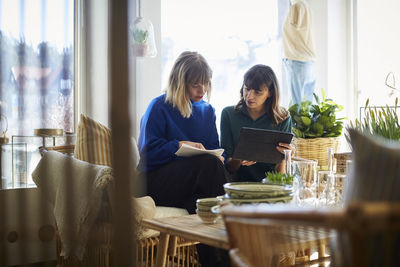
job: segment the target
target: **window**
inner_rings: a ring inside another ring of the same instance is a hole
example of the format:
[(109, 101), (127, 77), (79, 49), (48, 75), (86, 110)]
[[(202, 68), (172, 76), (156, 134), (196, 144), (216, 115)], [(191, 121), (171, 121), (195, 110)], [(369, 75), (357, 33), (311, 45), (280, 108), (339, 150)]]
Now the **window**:
[(74, 132), (74, 27), (74, 0), (0, 0), (0, 128), (0, 134), (8, 136), (10, 144), (1, 145), (2, 161), (1, 172), (3, 188), (12, 187), (21, 187), (33, 185), (31, 174), (40, 158), (38, 148), (44, 142), (58, 144), (55, 138), (49, 138), (43, 139), (34, 135), (34, 129), (43, 128), (50, 128), (63, 129), (63, 133)]
[[(281, 82), (281, 67), (282, 57), (281, 32), (280, 28), (289, 5), (288, 1), (270, 0), (250, 0), (245, 2), (236, 0), (220, 0), (216, 1), (210, 0), (163, 0), (161, 9), (162, 15), (162, 82), (163, 86), (167, 85), (168, 76), (174, 62), (181, 52), (186, 50), (197, 51), (205, 57), (213, 70), (213, 89), (210, 103), (215, 107), (218, 121), (222, 110), (225, 106), (234, 105), (239, 101), (239, 93), (244, 73), (252, 66), (256, 64), (265, 64), (271, 66)], [(287, 106), (288, 103), (280, 103)], [(219, 129), (219, 120), (217, 126)]]
[(398, 11), (400, 8), (400, 2), (395, 0), (383, 0), (378, 4), (373, 1), (357, 1), (358, 8), (357, 11), (357, 25), (358, 35), (357, 44), (358, 60), (357, 64), (358, 68), (358, 86), (359, 92), (358, 105), (362, 107), (365, 106), (366, 99), (370, 98), (370, 105), (384, 106), (386, 105), (393, 106), (395, 103), (395, 98), (400, 96), (399, 91), (393, 91), (385, 85), (385, 81), (388, 74), (392, 71), (393, 75), (388, 76), (388, 83), (400, 90), (400, 57), (399, 52), (400, 42), (398, 24)]
[(60, 128), (67, 132), (74, 132), (74, 83), (73, 58), (74, 52), (73, 26), (74, 0), (53, 0), (49, 1), (43, 0), (0, 0), (0, 11), (1, 83), (0, 99), (2, 120), (8, 119), (8, 136), (15, 135), (32, 135), (35, 128)]

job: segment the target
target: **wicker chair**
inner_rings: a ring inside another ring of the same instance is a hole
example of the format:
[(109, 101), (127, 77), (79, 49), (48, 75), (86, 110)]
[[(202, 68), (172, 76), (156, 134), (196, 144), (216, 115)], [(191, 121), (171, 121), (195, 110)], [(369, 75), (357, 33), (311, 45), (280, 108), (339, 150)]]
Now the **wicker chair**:
[[(112, 209), (113, 193), (111, 189), (107, 189), (103, 194), (100, 212), (96, 220), (95, 224), (90, 232), (85, 254), (83, 259), (79, 260), (75, 257), (69, 257), (66, 259), (60, 255), (62, 248), (62, 243), (57, 232), (56, 237), (57, 267), (105, 267), (112, 266), (112, 247), (111, 245), (113, 228), (112, 221)], [(195, 267), (200, 265), (196, 248), (195, 243), (181, 239), (177, 241), (175, 251), (170, 251), (167, 258), (167, 266), (191, 266)], [(157, 234), (147, 238), (136, 240), (135, 247), (136, 262), (135, 266), (140, 267), (151, 267), (155, 265), (156, 250), (159, 242), (159, 238)], [(74, 145), (68, 145), (66, 146), (43, 147), (39, 148), (42, 154), (47, 150), (58, 151), (66, 154), (73, 155)]]
[(332, 260), (333, 266), (398, 266), (400, 262), (398, 258), (400, 254), (400, 203), (392, 203), (386, 202), (380, 203), (364, 202), (351, 204), (348, 208), (339, 210), (305, 209), (300, 209), (296, 207), (281, 206), (277, 208), (264, 206), (253, 207), (249, 206), (226, 206), (221, 209), (222, 215), (225, 222), (229, 239), (231, 246), (230, 255), (232, 262), (235, 266), (291, 266), (282, 260), (288, 251), (295, 251), (299, 249), (319, 249), (320, 255), (324, 253), (324, 246), (329, 236), (331, 245), (330, 250), (332, 255), (331, 259), (322, 255), (317, 259), (312, 261), (305, 261), (301, 264), (296, 260), (296, 266), (307, 265), (318, 262)]

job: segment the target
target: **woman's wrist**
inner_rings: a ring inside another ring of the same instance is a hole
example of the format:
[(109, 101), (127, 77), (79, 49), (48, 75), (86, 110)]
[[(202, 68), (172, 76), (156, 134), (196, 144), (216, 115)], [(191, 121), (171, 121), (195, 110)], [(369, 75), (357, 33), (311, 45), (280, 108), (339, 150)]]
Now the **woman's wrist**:
[(236, 171), (240, 168), (241, 164), (241, 161), (239, 160), (237, 160), (230, 158), (226, 161), (226, 164), (228, 171), (232, 172)]
[(275, 169), (275, 171), (281, 173), (285, 173), (285, 162), (283, 161), (281, 162), (276, 164)]

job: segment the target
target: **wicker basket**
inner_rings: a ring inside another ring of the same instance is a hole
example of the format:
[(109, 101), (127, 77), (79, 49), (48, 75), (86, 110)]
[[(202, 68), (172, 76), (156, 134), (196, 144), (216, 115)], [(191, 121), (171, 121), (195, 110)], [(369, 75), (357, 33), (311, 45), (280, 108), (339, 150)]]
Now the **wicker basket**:
[(308, 139), (302, 138), (294, 138), (292, 143), (296, 146), (296, 151), (295, 155), (298, 157), (304, 158), (312, 160), (318, 160), (318, 166), (325, 169), (328, 165), (328, 148), (333, 148), (335, 154), (338, 150), (339, 146), (339, 137), (327, 137), (325, 138), (312, 138)]
[(334, 156), (336, 160), (336, 172), (342, 174), (346, 174), (347, 172), (347, 162), (349, 159), (350, 161), (352, 156), (351, 152), (346, 152), (344, 153), (335, 153)]

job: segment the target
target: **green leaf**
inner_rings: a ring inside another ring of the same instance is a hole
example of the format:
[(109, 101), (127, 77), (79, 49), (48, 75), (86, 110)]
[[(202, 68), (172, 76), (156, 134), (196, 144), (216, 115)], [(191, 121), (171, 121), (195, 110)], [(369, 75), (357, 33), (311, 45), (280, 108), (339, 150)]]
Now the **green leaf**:
[(325, 100), (325, 93), (323, 89), (321, 88), (322, 97), (324, 98), (322, 98), (324, 102)]
[(319, 104), (320, 103), (319, 98), (315, 93), (313, 93), (316, 103)]
[(347, 118), (336, 118), (336, 112), (343, 110), (343, 106), (339, 105), (331, 99), (327, 99), (324, 91), (321, 88), (322, 102), (320, 99), (315, 93), (314, 96), (316, 103), (314, 104), (309, 101), (303, 101), (297, 106), (292, 105), (289, 109), (292, 117), (293, 131), (296, 137), (305, 138), (340, 136), (343, 126), (343, 121)]
[(299, 108), (299, 105), (297, 104), (295, 104), (291, 106), (290, 105), (289, 109), (288, 109), (291, 114), (293, 113), (293, 114), (297, 112), (298, 112)]
[(147, 40), (148, 36), (148, 32), (147, 30), (135, 29), (133, 32), (133, 37), (135, 42), (141, 44), (145, 44)]
[(300, 138), (304, 138), (305, 137), (304, 132), (295, 127), (294, 128), (293, 126), (292, 131), (295, 136), (296, 137)]
[(388, 139), (400, 141), (400, 128), (399, 121), (397, 113), (398, 104), (398, 100), (396, 97), (394, 109), (388, 106), (390, 105), (386, 105), (380, 108), (369, 106), (369, 99), (367, 99), (365, 108), (364, 113), (364, 119), (361, 121), (355, 120), (354, 123), (350, 123), (349, 128), (356, 129), (365, 133), (372, 135), (378, 135)]
[(301, 118), (302, 122), (305, 126), (309, 126), (311, 123), (311, 119), (307, 117), (303, 116)]
[(294, 175), (284, 174), (277, 172), (267, 172), (265, 174), (267, 178), (269, 183), (275, 184), (288, 185), (292, 185), (293, 183)]

